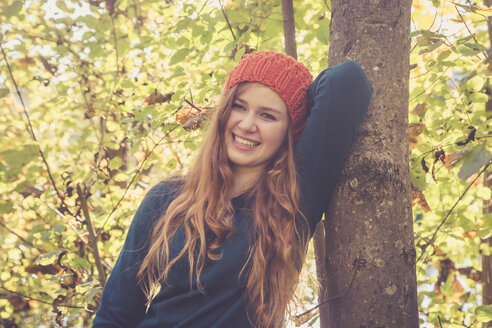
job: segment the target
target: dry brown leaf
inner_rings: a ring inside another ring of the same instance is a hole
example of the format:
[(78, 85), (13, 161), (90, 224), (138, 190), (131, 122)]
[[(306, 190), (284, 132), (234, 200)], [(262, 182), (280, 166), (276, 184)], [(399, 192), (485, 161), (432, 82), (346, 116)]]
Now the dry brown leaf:
[(415, 187), (412, 186), (412, 206), (418, 205), (425, 213), (429, 212), (431, 210), (425, 198), (425, 197), (421, 191)]

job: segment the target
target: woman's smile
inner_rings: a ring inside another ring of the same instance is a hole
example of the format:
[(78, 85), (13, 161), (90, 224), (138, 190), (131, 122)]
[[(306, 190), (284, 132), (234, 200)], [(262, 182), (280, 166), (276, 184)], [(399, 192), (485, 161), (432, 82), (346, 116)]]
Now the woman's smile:
[(232, 135), (233, 139), (233, 143), (240, 149), (247, 150), (245, 151), (253, 150), (260, 145), (260, 143), (247, 138), (241, 137), (237, 135), (233, 134)]

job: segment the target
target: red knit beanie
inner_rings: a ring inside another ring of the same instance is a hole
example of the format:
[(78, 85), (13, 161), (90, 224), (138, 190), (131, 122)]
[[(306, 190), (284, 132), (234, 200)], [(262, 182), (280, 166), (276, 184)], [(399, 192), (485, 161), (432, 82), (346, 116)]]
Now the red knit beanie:
[(298, 140), (306, 124), (306, 120), (309, 115), (307, 107), (307, 92), (312, 80), (312, 76), (307, 68), (303, 64), (284, 54), (268, 51), (261, 51), (245, 55), (238, 63), (234, 69), (230, 71), (228, 77), (223, 93), (224, 93), (237, 84), (243, 82), (259, 82), (269, 87), (278, 93), (287, 106), (291, 120), (294, 140)]

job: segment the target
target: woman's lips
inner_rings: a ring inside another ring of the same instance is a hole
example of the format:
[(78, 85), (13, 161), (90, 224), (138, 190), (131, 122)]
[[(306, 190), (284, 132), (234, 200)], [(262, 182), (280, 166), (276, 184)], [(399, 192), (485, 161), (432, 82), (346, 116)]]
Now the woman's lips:
[(260, 145), (260, 143), (247, 138), (236, 136), (238, 135), (232, 134), (232, 141), (234, 145), (238, 148), (242, 150), (246, 150), (248, 151), (256, 149), (256, 147)]

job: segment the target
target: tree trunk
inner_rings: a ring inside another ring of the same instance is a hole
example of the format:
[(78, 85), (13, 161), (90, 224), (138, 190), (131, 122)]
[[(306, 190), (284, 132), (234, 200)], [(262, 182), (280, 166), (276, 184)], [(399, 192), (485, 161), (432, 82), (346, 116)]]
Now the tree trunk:
[(286, 54), (292, 57), (297, 60), (297, 55), (295, 33), (295, 25), (293, 4), (293, 0), (282, 0), (282, 12), (283, 18), (284, 36), (285, 48)]
[(328, 278), (326, 274), (325, 257), (325, 232), (324, 225), (326, 221), (322, 220), (317, 226), (315, 232), (313, 236), (313, 241), (315, 256), (316, 270), (316, 274), (319, 285), (320, 285), (318, 293), (318, 301), (321, 305), (319, 311), (320, 327), (328, 327), (329, 322), (328, 307), (328, 303), (324, 302), (327, 298), (326, 289), (325, 287), (328, 281)]
[[(492, 304), (492, 256), (482, 255), (482, 282), (483, 280), (482, 295), (483, 305), (487, 305)], [(487, 170), (484, 174), (484, 186), (492, 189), (492, 174)], [(486, 214), (492, 213), (492, 199), (490, 199), (483, 202), (483, 213)], [(490, 47), (492, 50), (492, 21), (491, 17), (488, 17), (488, 23), (487, 21), (489, 36), (489, 41)], [(486, 112), (487, 116), (492, 116), (492, 100), (489, 95), (489, 99), (486, 105)], [(492, 236), (482, 241), (482, 242), (487, 244), (492, 248)], [(492, 320), (487, 323), (483, 323), (482, 326), (483, 328), (488, 327), (492, 327)], [(485, 0), (484, 3), (487, 6), (492, 6), (492, 0)], [(489, 63), (489, 68), (492, 68), (492, 64)]]
[(332, 0), (332, 15), (330, 35), (329, 67), (350, 59), (357, 61), (367, 72), (373, 88), (373, 97), (371, 106), (337, 184), (333, 190), (326, 215), (325, 236), (326, 257), (325, 261), (328, 278), (327, 291), (329, 298), (343, 295), (329, 303), (329, 327), (356, 328), (367, 328), (418, 327), (418, 309), (413, 228), (408, 150), (408, 123), (409, 37), (411, 0)]

